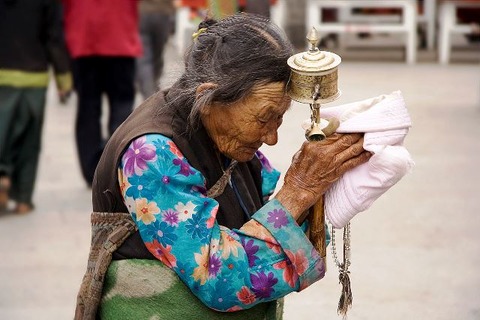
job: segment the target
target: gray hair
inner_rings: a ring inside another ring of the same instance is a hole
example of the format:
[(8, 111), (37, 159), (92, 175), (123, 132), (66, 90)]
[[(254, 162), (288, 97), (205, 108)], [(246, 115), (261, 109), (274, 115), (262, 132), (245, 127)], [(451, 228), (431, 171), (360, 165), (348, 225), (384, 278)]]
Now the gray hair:
[[(221, 103), (227, 105), (247, 97), (255, 85), (274, 82), (288, 82), (290, 77), (290, 69), (287, 64), (287, 60), (293, 53), (293, 47), (281, 29), (263, 17), (256, 15), (240, 13), (219, 21), (211, 20), (206, 20), (199, 24), (198, 30), (203, 29), (191, 46), (185, 57), (185, 70), (182, 76), (174, 83), (167, 96), (167, 105), (172, 105), (176, 108), (188, 108), (189, 112), (188, 122), (190, 130), (198, 126), (201, 109), (212, 103)], [(217, 86), (207, 89), (197, 96), (196, 88), (203, 83), (213, 83)]]

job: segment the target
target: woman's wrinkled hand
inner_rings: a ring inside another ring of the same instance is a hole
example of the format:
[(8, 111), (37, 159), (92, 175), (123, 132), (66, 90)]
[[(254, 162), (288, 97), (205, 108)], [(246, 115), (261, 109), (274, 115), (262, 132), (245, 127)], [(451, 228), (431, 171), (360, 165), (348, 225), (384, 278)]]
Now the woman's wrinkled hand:
[(275, 197), (298, 219), (302, 213), (308, 210), (314, 203), (318, 201), (328, 188), (346, 172), (355, 167), (367, 161), (370, 157), (371, 153), (363, 149), (363, 134), (339, 134), (335, 133), (321, 141), (317, 141), (305, 142), (300, 149), (294, 156), (292, 162), (286, 174), (283, 186)]

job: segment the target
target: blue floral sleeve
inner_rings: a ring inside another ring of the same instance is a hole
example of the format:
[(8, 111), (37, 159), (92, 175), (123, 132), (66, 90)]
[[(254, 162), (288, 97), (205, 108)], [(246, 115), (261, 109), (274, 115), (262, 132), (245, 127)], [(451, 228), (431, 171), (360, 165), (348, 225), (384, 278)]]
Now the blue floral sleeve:
[[(249, 308), (259, 303), (278, 299), (293, 291), (299, 291), (323, 277), (325, 270), (324, 262), (320, 257), (290, 214), (277, 200), (270, 201), (253, 215), (251, 220), (238, 230), (218, 225), (216, 217), (219, 206), (217, 200), (206, 197), (205, 179), (200, 172), (191, 166), (171, 140), (159, 134), (148, 134), (133, 141), (123, 155), (119, 170), (119, 182), (124, 201), (136, 224), (147, 249), (158, 259), (174, 271), (199, 299), (210, 308), (220, 311), (235, 311)], [(278, 174), (269, 166), (265, 166), (267, 160), (259, 154), (259, 158), (263, 164), (264, 194), (273, 193), (272, 181), (276, 178), (265, 179), (270, 173)]]
[(272, 195), (275, 190), (278, 180), (280, 176), (280, 172), (273, 168), (268, 160), (261, 151), (256, 151), (256, 155), (260, 162), (262, 166), (261, 174), (262, 178), (262, 193), (265, 201)]

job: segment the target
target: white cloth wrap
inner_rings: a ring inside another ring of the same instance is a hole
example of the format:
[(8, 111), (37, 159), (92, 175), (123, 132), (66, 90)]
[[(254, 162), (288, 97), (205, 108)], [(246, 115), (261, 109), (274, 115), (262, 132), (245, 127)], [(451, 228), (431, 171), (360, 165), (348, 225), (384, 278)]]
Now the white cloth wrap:
[(337, 117), (340, 121), (340, 125), (336, 132), (343, 133), (364, 132), (364, 149), (373, 153), (369, 161), (347, 172), (337, 181), (331, 187), (325, 194), (325, 213), (327, 218), (335, 228), (342, 228), (357, 214), (369, 208), (373, 202), (401, 179), (407, 173), (413, 168), (414, 163), (409, 153), (403, 145), (404, 140), (411, 126), (411, 120), (405, 105), (403, 97), (400, 91), (396, 91), (388, 95), (383, 95), (361, 101), (333, 107), (321, 108), (321, 118)]

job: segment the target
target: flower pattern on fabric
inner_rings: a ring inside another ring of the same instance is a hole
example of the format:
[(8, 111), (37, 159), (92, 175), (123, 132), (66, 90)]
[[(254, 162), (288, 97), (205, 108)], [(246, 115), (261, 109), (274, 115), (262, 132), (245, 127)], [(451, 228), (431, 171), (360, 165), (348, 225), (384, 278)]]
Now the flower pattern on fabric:
[(168, 224), (172, 226), (178, 226), (179, 220), (179, 213), (171, 209), (167, 209), (167, 210), (163, 212), (163, 215), (162, 220), (166, 222)]
[(142, 174), (143, 170), (147, 168), (147, 161), (154, 161), (156, 156), (155, 148), (150, 144), (146, 144), (146, 137), (140, 137), (132, 142), (131, 146), (125, 151), (123, 158), (123, 166), (126, 176), (130, 176), (134, 174), (138, 175)]
[(273, 286), (278, 282), (278, 280), (271, 271), (267, 275), (263, 270), (257, 274), (251, 275), (252, 281), (252, 290), (258, 298), (268, 298), (273, 294), (274, 290)]
[(194, 280), (196, 281), (200, 281), (200, 284), (205, 284), (208, 274), (208, 246), (206, 245), (202, 247), (201, 248), (201, 252), (199, 253), (194, 253), (195, 260), (198, 266), (194, 269), (193, 276)]
[(173, 162), (174, 165), (180, 167), (179, 172), (181, 174), (188, 177), (189, 175), (194, 174), (194, 172), (191, 168), (189, 164), (183, 159), (174, 159)]
[(208, 230), (206, 226), (206, 219), (199, 215), (193, 215), (192, 218), (188, 219), (186, 222), (186, 229), (187, 233), (192, 236), (190, 237), (193, 239), (199, 239), (203, 242), (206, 238), (208, 234)]
[(274, 267), (278, 269), (283, 270), (283, 278), (286, 283), (291, 287), (294, 287), (298, 279), (298, 275), (296, 274), (295, 269), (292, 264), (289, 260), (284, 260), (275, 264)]
[(240, 291), (237, 292), (237, 296), (238, 298), (243, 304), (248, 305), (253, 303), (256, 299), (255, 295), (248, 287), (244, 286), (243, 286)]
[(152, 242), (146, 242), (145, 244), (147, 248), (155, 257), (161, 261), (167, 266), (171, 268), (175, 267), (176, 265), (176, 258), (171, 253), (171, 246), (166, 246), (166, 247), (160, 244), (157, 240), (153, 240)]
[(141, 221), (146, 225), (150, 224), (156, 220), (155, 213), (156, 213), (160, 212), (155, 202), (150, 202), (145, 198), (142, 198), (135, 200), (136, 212), (137, 221)]
[(269, 216), (267, 220), (268, 222), (273, 223), (275, 229), (276, 228), (281, 228), (287, 225), (288, 221), (286, 216), (286, 212), (282, 209), (274, 209), (273, 212), (269, 212), (268, 215)]
[(155, 222), (149, 224), (145, 226), (145, 230), (144, 234), (146, 238), (150, 241), (156, 240), (161, 244), (165, 246), (168, 245), (172, 245), (177, 239), (177, 235), (174, 233), (175, 231), (174, 227), (167, 224), (166, 222), (158, 220), (153, 221)]
[(212, 255), (209, 260), (209, 267), (208, 265), (209, 275), (211, 277), (216, 277), (219, 271), (222, 264), (222, 260), (216, 255)]
[(178, 213), (179, 211), (179, 220), (183, 222), (188, 220), (192, 218), (193, 214), (195, 211), (196, 206), (190, 201), (189, 201), (185, 204), (180, 202), (175, 205), (174, 208)]
[(221, 235), (221, 241), (223, 249), (222, 258), (225, 259), (229, 258), (231, 254), (233, 257), (238, 257), (239, 253), (239, 248), (241, 248), (241, 244), (226, 232), (222, 232)]
[[(218, 225), (216, 218), (219, 207), (217, 200), (206, 197), (205, 178), (196, 168), (192, 167), (172, 140), (159, 134), (147, 134), (132, 141), (124, 154), (118, 171), (119, 185), (126, 205), (138, 227), (139, 232), (146, 247), (157, 259), (176, 272), (179, 277), (204, 304), (216, 310), (231, 312), (249, 308), (259, 303), (278, 299), (293, 291), (299, 291), (323, 277), (325, 264), (288, 211), (276, 200), (269, 201), (240, 229), (231, 229)], [(262, 165), (262, 190), (265, 198), (273, 192), (280, 173), (272, 168), (265, 156), (258, 151), (257, 156)]]
[(263, 180), (262, 183), (262, 190), (265, 200), (274, 193), (278, 180), (280, 176), (280, 172), (273, 168), (269, 161), (261, 151), (257, 151), (256, 155), (262, 165), (262, 169), (261, 174)]
[(255, 245), (255, 241), (252, 239), (247, 240), (243, 239), (242, 240), (242, 246), (243, 246), (246, 253), (249, 265), (251, 267), (255, 266), (256, 260), (259, 258), (255, 255), (258, 251), (260, 246)]

